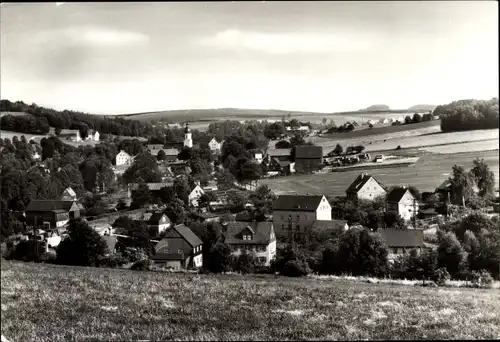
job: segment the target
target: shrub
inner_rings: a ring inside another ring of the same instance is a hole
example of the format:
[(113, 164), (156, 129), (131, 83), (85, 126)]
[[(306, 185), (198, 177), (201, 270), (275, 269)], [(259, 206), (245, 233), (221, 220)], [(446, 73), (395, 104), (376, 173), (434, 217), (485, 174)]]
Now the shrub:
[(243, 251), (238, 257), (234, 258), (233, 270), (237, 272), (239, 272), (243, 274), (252, 273), (254, 272), (257, 265), (257, 261), (253, 254)]
[(40, 242), (35, 240), (29, 240), (25, 241), (21, 241), (10, 250), (6, 257), (7, 260), (15, 260), (27, 262), (39, 262), (41, 256), (45, 251)]
[(131, 270), (144, 271), (148, 271), (152, 270), (153, 263), (152, 262), (150, 259), (143, 259), (145, 260), (140, 260), (136, 262), (131, 266)]
[(450, 274), (449, 273), (446, 268), (440, 267), (442, 268), (437, 269), (433, 277), (433, 279), (436, 283), (437, 285), (441, 286), (445, 285), (446, 281), (450, 280), (451, 278)]
[(493, 279), (491, 275), (488, 271), (484, 270), (479, 270), (481, 271), (472, 271), (471, 274), (471, 282), (473, 287), (477, 287), (479, 288), (484, 287), (488, 287), (493, 283)]
[(128, 258), (124, 257), (122, 254), (118, 253), (114, 253), (106, 256), (99, 259), (99, 266), (102, 267), (106, 267), (113, 268), (121, 266), (128, 263), (129, 262)]
[(134, 263), (138, 261), (147, 259), (147, 255), (141, 248), (125, 247), (121, 253), (121, 254), (127, 261), (128, 262)]
[(281, 274), (285, 276), (292, 277), (299, 277), (308, 275), (311, 271), (306, 261), (302, 260), (289, 260), (284, 264), (283, 268), (280, 273)]
[(57, 255), (55, 252), (49, 251), (50, 252), (46, 252), (41, 255), (39, 261), (42, 262), (46, 263), (55, 264), (56, 263)]
[(396, 148), (396, 150), (400, 150), (401, 148), (401, 147), (399, 144)]

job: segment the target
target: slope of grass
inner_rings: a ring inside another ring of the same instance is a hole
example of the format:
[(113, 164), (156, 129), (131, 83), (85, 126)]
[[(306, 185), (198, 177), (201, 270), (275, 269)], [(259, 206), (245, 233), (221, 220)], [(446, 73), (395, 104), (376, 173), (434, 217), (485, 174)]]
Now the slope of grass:
[(2, 334), (11, 341), (116, 340), (299, 340), (419, 339), (495, 339), (500, 337), (500, 293), (496, 290), (429, 288), (410, 286), (358, 283), (347, 280), (294, 279), (270, 276), (204, 275), (155, 273), (16, 263), (1, 261), (1, 286)]

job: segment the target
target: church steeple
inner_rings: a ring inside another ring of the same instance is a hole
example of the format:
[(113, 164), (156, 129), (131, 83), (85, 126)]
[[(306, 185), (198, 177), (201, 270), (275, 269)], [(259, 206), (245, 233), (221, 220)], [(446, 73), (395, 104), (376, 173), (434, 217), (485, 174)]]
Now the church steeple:
[(192, 148), (193, 146), (192, 136), (191, 129), (189, 126), (189, 122), (186, 122), (185, 132), (184, 145), (185, 147), (189, 147)]

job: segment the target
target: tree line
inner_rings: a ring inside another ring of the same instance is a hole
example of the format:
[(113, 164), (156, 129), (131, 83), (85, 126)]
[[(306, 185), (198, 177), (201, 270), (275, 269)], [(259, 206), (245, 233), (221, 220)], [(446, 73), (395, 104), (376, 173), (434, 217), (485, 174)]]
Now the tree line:
[(499, 105), (498, 98), (494, 98), (490, 100), (477, 100), (471, 99), (455, 101), (445, 105), (441, 105), (436, 107), (433, 113), (435, 115), (439, 115), (441, 119), (441, 129), (443, 132), (464, 131), (468, 130), (489, 129), (499, 128)]

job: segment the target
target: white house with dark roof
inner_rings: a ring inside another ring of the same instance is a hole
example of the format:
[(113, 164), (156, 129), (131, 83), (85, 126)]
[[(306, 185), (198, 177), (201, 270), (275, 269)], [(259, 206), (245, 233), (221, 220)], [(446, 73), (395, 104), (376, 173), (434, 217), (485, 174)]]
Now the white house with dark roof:
[(244, 251), (246, 251), (253, 254), (262, 265), (269, 266), (272, 260), (276, 255), (276, 238), (272, 222), (229, 222), (224, 224), (226, 230), (222, 236), (222, 240), (227, 244), (231, 246), (233, 251), (232, 254), (236, 256), (240, 255)]
[(404, 187), (396, 188), (392, 190), (388, 193), (386, 201), (387, 203), (387, 211), (394, 211), (398, 213), (404, 220), (408, 221), (412, 219), (414, 215), (418, 215), (419, 207), (418, 202), (411, 193), (408, 188)]
[(133, 158), (126, 152), (122, 150), (116, 155), (115, 160), (115, 164), (116, 166), (127, 165), (131, 165), (132, 163)]
[(218, 138), (213, 137), (208, 144), (209, 147), (212, 152), (220, 152), (222, 147), (223, 142), (222, 141), (220, 142), (216, 139)]
[(98, 142), (100, 138), (100, 135), (98, 131), (97, 130), (89, 129), (87, 133), (87, 137), (84, 139), (90, 141), (94, 141)]
[(273, 221), (276, 234), (280, 237), (286, 237), (290, 239), (297, 234), (300, 234), (311, 228), (316, 221), (329, 221), (332, 219), (331, 212), (331, 206), (325, 196), (321, 195), (280, 195), (273, 204)]
[(153, 213), (146, 221), (150, 234), (155, 237), (159, 236), (164, 232), (171, 227), (171, 220), (163, 213), (159, 212), (157, 213)]
[(197, 184), (193, 189), (188, 196), (189, 202), (193, 207), (198, 207), (198, 202), (201, 196), (205, 193), (203, 189), (201, 188), (199, 184)]
[(347, 199), (351, 201), (355, 201), (359, 199), (369, 200), (373, 200), (379, 196), (386, 195), (386, 191), (382, 185), (373, 177), (365, 173), (360, 174), (348, 188), (346, 191)]

